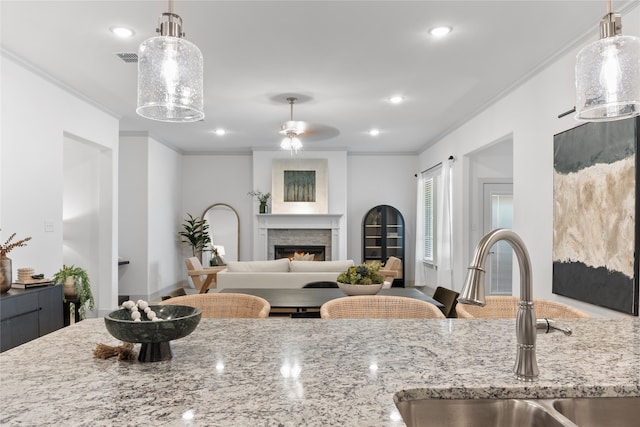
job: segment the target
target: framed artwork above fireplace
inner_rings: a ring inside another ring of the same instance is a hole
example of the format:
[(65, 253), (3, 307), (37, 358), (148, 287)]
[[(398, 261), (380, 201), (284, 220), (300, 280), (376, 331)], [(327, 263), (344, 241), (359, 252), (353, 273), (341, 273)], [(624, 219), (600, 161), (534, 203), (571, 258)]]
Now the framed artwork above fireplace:
[(310, 214), (328, 214), (328, 179), (327, 175), (328, 163), (327, 159), (273, 159), (272, 168), (272, 214)]

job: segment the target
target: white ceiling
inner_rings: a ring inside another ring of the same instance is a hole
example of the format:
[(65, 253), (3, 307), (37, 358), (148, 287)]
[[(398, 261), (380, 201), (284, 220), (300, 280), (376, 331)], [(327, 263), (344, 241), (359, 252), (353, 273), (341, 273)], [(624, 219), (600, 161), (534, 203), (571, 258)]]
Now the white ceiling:
[[(185, 153), (248, 151), (252, 148), (276, 148), (281, 138), (277, 131), (290, 114), (285, 98), (294, 93), (307, 100), (295, 105), (294, 118), (312, 123), (315, 134), (302, 139), (307, 150), (347, 149), (352, 152), (419, 152), (534, 73), (559, 54), (597, 34), (597, 24), (606, 11), (605, 0), (535, 1), (206, 1), (175, 0), (174, 11), (183, 18), (186, 37), (202, 50), (205, 62), (205, 121), (191, 124), (158, 123), (136, 115), (137, 66), (117, 59), (116, 52), (137, 52), (138, 44), (154, 35), (159, 16), (168, 10), (168, 1), (103, 1), (91, 0), (59, 1), (1, 0), (1, 40), (3, 52), (26, 63), (120, 118), (122, 131), (147, 131), (156, 139)], [(445, 39), (433, 39), (426, 31), (436, 25), (451, 25), (454, 31)], [(118, 39), (108, 31), (112, 25), (126, 25), (136, 32), (131, 39)], [(623, 12), (639, 0), (614, 1), (614, 9)], [(402, 105), (391, 105), (386, 98), (399, 93), (407, 99)], [(218, 127), (228, 130), (222, 138), (212, 132)], [(375, 126), (381, 134), (374, 138), (366, 132)]]

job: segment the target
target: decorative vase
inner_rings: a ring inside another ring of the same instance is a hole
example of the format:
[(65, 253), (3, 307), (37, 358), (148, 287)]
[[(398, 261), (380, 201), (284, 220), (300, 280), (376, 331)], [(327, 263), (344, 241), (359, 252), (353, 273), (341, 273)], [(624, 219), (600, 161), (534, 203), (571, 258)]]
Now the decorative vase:
[(340, 289), (346, 294), (350, 296), (357, 295), (376, 295), (382, 288), (383, 284), (373, 284), (369, 285), (359, 284), (352, 284), (337, 282)]
[(266, 202), (261, 202), (259, 208), (259, 213), (262, 214), (266, 214), (268, 211), (268, 207)]
[(68, 276), (65, 280), (63, 287), (64, 296), (67, 298), (74, 299), (78, 296), (77, 295), (75, 284), (75, 277), (73, 276)]
[(5, 256), (0, 259), (0, 293), (5, 293), (11, 289), (12, 285), (12, 260)]

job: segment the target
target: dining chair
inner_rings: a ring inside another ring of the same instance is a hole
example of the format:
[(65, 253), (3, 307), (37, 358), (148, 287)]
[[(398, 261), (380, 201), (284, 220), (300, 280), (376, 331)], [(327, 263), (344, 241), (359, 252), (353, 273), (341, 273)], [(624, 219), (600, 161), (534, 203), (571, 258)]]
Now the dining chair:
[(304, 285), (303, 288), (337, 288), (339, 287), (337, 283), (338, 282), (326, 281), (319, 281), (317, 282), (311, 282)]
[(367, 295), (365, 296), (353, 296), (337, 298), (329, 301), (322, 305), (320, 311), (321, 318), (326, 319), (353, 319), (358, 318), (399, 319), (428, 318), (445, 319), (444, 315), (440, 309), (431, 303), (413, 298), (394, 296)]
[(161, 305), (171, 304), (192, 306), (202, 309), (202, 318), (268, 318), (270, 311), (270, 305), (268, 301), (260, 297), (248, 294), (232, 293), (215, 293), (211, 294), (198, 294), (174, 297), (160, 302)]
[(391, 288), (395, 278), (400, 278), (401, 274), (402, 266), (402, 260), (394, 256), (390, 256), (387, 260), (385, 264), (378, 272), (383, 276), (384, 281), (383, 284), (383, 288), (386, 289)]
[(200, 261), (197, 257), (191, 257), (185, 260), (185, 264), (187, 269), (187, 272), (193, 283), (196, 289), (198, 289), (201, 294), (207, 292), (212, 282), (215, 284), (215, 280), (218, 272), (223, 268), (219, 267), (205, 268), (204, 269)]
[[(486, 296), (486, 304), (484, 307), (459, 303), (456, 307), (457, 317), (469, 319), (480, 318), (515, 318), (517, 314), (519, 302), (519, 298), (514, 296)], [(562, 318), (589, 318), (589, 315), (575, 308), (565, 304), (553, 301), (541, 299), (533, 299), (535, 312), (537, 318), (549, 318), (553, 319)]]
[(449, 318), (453, 318), (457, 317), (456, 312), (457, 298), (459, 297), (459, 293), (450, 289), (444, 287), (438, 286), (435, 291), (433, 295), (433, 299), (443, 304), (442, 310), (445, 316)]

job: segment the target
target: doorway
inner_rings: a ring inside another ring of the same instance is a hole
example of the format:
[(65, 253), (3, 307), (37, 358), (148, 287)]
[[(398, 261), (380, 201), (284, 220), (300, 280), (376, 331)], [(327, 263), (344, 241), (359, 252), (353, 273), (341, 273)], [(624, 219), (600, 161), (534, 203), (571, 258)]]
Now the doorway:
[[(483, 230), (485, 234), (492, 230), (499, 228), (511, 229), (513, 222), (513, 184), (509, 182), (483, 182)], [(485, 291), (487, 295), (512, 295), (513, 259), (513, 250), (505, 240), (496, 243), (490, 252), (486, 265), (487, 270), (486, 274)]]
[(62, 202), (63, 226), (63, 264), (85, 268), (88, 274), (97, 309), (106, 304), (112, 306), (112, 298), (100, 298), (112, 295), (111, 283), (113, 258), (112, 254), (111, 211), (111, 152), (94, 143), (66, 133), (63, 140), (63, 177), (64, 181)]

